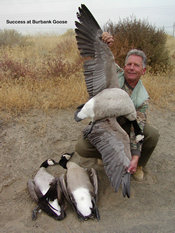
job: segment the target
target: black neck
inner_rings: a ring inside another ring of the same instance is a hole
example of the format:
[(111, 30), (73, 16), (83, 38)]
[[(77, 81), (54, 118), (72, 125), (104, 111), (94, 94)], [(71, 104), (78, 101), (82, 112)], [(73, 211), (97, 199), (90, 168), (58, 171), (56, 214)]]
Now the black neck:
[(60, 159), (59, 164), (61, 166), (65, 169), (67, 169), (67, 164), (68, 160), (64, 157)]
[(47, 161), (47, 160), (43, 162), (40, 166), (41, 167), (47, 168), (49, 165)]

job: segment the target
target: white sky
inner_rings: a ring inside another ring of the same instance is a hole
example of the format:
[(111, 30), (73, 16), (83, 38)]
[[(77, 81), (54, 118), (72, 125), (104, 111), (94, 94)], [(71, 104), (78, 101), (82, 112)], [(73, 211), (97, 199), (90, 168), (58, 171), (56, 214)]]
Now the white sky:
[[(74, 22), (76, 19), (76, 13), (78, 8), (82, 3), (86, 5), (92, 13), (96, 19), (98, 23), (102, 26), (109, 20), (115, 23), (117, 23), (119, 19), (123, 19), (129, 17), (133, 15), (138, 19), (145, 20), (152, 25), (160, 28), (164, 27), (169, 34), (173, 34), (173, 25), (175, 22), (175, 0), (83, 0), (85, 1), (77, 0), (0, 0), (0, 29), (15, 29), (23, 33), (34, 33), (38, 32), (42, 33), (49, 32), (63, 32), (70, 28), (74, 28)], [(32, 23), (27, 25), (27, 20), (50, 20), (52, 24), (36, 24)], [(25, 24), (7, 24), (7, 20), (13, 21), (14, 20), (18, 20), (25, 21)], [(54, 24), (52, 20), (62, 20), (67, 21), (67, 24)]]

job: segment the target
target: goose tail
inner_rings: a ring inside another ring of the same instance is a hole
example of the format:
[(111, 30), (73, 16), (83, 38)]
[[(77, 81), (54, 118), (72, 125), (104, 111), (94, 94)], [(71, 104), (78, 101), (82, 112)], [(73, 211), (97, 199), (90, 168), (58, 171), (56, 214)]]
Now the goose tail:
[(131, 174), (129, 172), (125, 172), (122, 177), (121, 184), (122, 182), (122, 193), (125, 198), (126, 195), (129, 199), (130, 195), (130, 180)]

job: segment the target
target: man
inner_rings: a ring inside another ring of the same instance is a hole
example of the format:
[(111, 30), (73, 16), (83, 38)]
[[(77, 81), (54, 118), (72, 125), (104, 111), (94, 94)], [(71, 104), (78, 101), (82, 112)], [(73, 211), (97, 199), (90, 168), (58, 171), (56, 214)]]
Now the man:
[[(119, 83), (120, 87), (128, 93), (133, 101), (136, 108), (137, 114), (137, 121), (141, 129), (143, 130), (144, 138), (143, 144), (139, 142), (138, 144), (136, 141), (134, 131), (131, 126), (130, 122), (123, 117), (119, 117), (117, 120), (123, 129), (127, 132), (130, 137), (131, 151), (132, 158), (129, 167), (126, 169), (133, 175), (135, 179), (139, 181), (143, 180), (144, 174), (143, 167), (145, 167), (150, 157), (158, 142), (159, 134), (157, 130), (151, 126), (146, 122), (146, 111), (148, 107), (148, 102), (149, 96), (140, 79), (144, 74), (146, 70), (146, 57), (143, 51), (134, 49), (134, 50), (129, 51), (126, 57), (125, 62), (124, 71), (116, 64), (116, 72), (118, 73)], [(80, 156), (86, 157), (90, 157), (101, 158), (101, 156), (97, 150), (90, 143), (87, 138), (80, 138), (77, 144), (75, 149)], [(103, 41), (109, 45), (110, 47), (113, 43), (113, 38), (108, 32), (104, 32), (102, 36)]]

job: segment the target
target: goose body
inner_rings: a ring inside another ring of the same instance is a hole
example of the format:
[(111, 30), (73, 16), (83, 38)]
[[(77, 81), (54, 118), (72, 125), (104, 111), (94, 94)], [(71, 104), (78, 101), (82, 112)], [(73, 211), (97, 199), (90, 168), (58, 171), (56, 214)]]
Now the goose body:
[(75, 22), (76, 27), (75, 31), (78, 48), (82, 57), (87, 57), (84, 62), (84, 74), (87, 91), (89, 95), (89, 100), (85, 104), (78, 107), (75, 113), (74, 117), (77, 122), (86, 118), (91, 118), (92, 124), (87, 126), (83, 132), (85, 138), (86, 136), (91, 144), (100, 152), (104, 166), (105, 171), (115, 191), (118, 191), (121, 184), (122, 186), (123, 197), (124, 196), (130, 197), (130, 175), (127, 171), (127, 167), (129, 166), (131, 160), (130, 143), (130, 139), (126, 132), (124, 131), (116, 120), (116, 117), (123, 116), (130, 120), (134, 128), (137, 142), (141, 141), (144, 137), (136, 119), (136, 111), (133, 103), (128, 94), (119, 87), (118, 75), (116, 71), (116, 63), (113, 55), (107, 44), (103, 42), (102, 37), (103, 32), (96, 20), (87, 7), (83, 3), (77, 13), (78, 22)]
[(60, 161), (60, 165), (65, 164), (63, 167), (67, 169), (66, 173), (60, 177), (60, 181), (62, 189), (66, 198), (76, 212), (79, 218), (85, 220), (96, 217), (99, 221), (99, 215), (98, 210), (96, 204), (97, 200), (98, 188), (98, 183), (96, 171), (93, 168), (89, 169), (85, 169), (73, 162), (67, 160), (67, 155), (66, 153), (66, 158), (64, 154)]
[[(109, 88), (103, 90), (93, 97), (88, 101), (87, 101), (81, 109), (75, 116), (76, 121), (79, 121), (84, 119), (89, 118), (93, 121), (99, 120), (108, 117), (113, 117), (113, 116), (117, 117), (121, 116), (125, 116), (128, 120), (133, 121), (136, 119), (136, 111), (133, 103), (131, 99), (127, 93), (123, 90), (119, 88)], [(124, 107), (120, 108), (122, 107), (120, 106), (126, 106)]]
[(45, 170), (49, 166), (55, 165), (57, 163), (53, 160), (49, 159), (45, 161), (41, 164), (41, 165), (33, 180), (29, 179), (27, 184), (30, 195), (34, 201), (38, 204), (38, 207), (34, 209), (32, 217), (34, 219), (36, 219), (38, 210), (41, 209), (45, 212), (50, 216), (57, 220), (61, 220), (65, 217), (64, 206), (64, 202), (62, 192), (59, 184), (59, 180)]
[[(108, 117), (116, 117), (123, 116), (132, 121), (135, 133), (137, 137), (137, 141), (141, 141), (143, 138), (143, 133), (138, 125), (136, 118), (136, 111), (133, 103), (128, 94), (119, 88), (118, 77), (116, 70), (116, 65), (114, 57), (112, 53), (107, 44), (102, 41), (102, 34), (103, 32), (99, 25), (91, 13), (86, 6), (82, 4), (77, 13), (77, 17), (80, 22), (75, 21), (76, 29), (75, 28), (77, 44), (80, 54), (84, 57), (88, 57), (88, 60), (85, 60), (84, 65), (84, 73), (86, 85), (90, 100), (82, 106), (77, 108), (74, 117), (77, 122), (86, 118), (90, 117), (93, 123), (97, 119), (99, 120)], [(91, 132), (93, 124), (89, 132)]]

